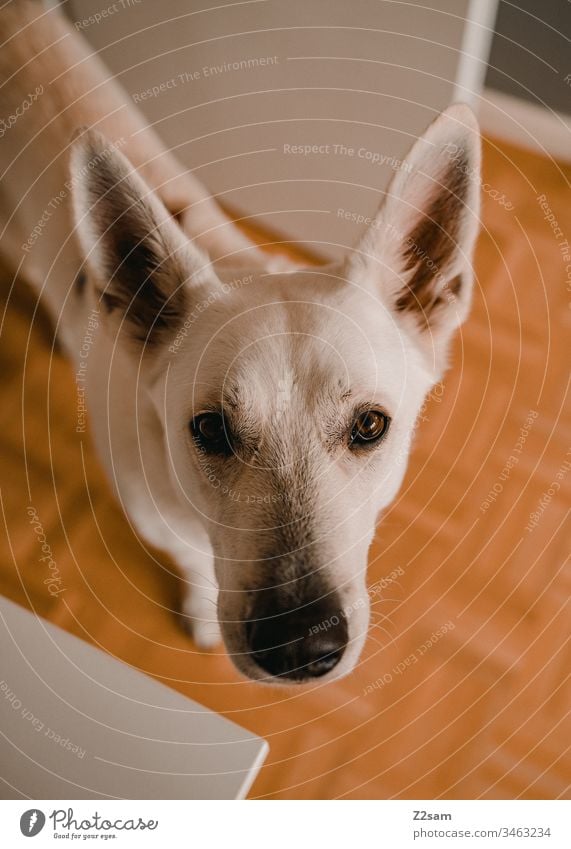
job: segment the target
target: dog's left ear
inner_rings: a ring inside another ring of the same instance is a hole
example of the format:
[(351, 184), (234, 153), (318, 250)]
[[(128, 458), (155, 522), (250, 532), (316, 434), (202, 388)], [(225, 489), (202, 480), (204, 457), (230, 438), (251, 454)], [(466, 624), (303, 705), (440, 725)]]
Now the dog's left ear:
[(416, 143), (394, 177), (378, 214), (354, 255), (350, 259), (349, 276), (365, 285), (373, 285), (388, 300), (388, 306), (404, 319), (413, 333), (428, 334), (437, 347), (443, 347), (456, 327), (465, 319), (470, 305), (473, 275), (472, 257), (479, 226), (480, 164), (480, 140), (477, 122), (469, 107), (459, 104), (451, 107), (439, 116)]
[(218, 283), (207, 257), (183, 234), (160, 201), (121, 152), (96, 131), (84, 130), (73, 143), (70, 164), (72, 192), (76, 231), (86, 263), (95, 280), (96, 288), (105, 312), (106, 323), (111, 324), (131, 346), (149, 351), (156, 348), (176, 332), (185, 317), (193, 291)]

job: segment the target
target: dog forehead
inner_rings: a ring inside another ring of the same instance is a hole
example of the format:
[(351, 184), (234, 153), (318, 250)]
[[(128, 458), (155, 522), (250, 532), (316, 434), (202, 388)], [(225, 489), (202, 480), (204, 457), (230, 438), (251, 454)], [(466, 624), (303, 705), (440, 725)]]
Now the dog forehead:
[(239, 333), (244, 340), (256, 341), (282, 335), (301, 336), (319, 341), (328, 340), (336, 347), (367, 346), (374, 352), (381, 352), (387, 348), (394, 350), (403, 339), (403, 335), (393, 314), (374, 293), (346, 280), (342, 268), (329, 267), (325, 269), (311, 269), (287, 273), (252, 273), (238, 279), (235, 275), (221, 275), (223, 290), (212, 311), (214, 322), (223, 327), (226, 333)]
[(215, 382), (223, 394), (236, 399), (236, 404), (263, 404), (270, 398), (292, 399), (311, 396), (315, 399), (340, 397), (349, 392), (361, 397), (386, 394), (387, 398), (401, 393), (405, 381), (411, 377), (410, 346), (394, 318), (378, 299), (348, 283), (335, 273), (310, 271), (287, 274), (253, 274), (223, 280), (224, 294), (215, 301), (201, 323), (204, 333), (200, 341), (200, 379), (211, 385)]

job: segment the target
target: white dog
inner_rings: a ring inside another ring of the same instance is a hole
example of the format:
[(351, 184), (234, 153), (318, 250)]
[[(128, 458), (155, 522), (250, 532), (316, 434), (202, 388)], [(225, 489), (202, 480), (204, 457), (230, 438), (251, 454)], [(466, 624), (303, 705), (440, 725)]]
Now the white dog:
[[(75, 62), (45, 49), (51, 81), (58, 60), (68, 68), (0, 140), (7, 193), (1, 207), (5, 261), (23, 258), (18, 268), (44, 295), (77, 368), (87, 325), (97, 323), (86, 369), (87, 398), (95, 441), (121, 504), (143, 538), (173, 556), (189, 585), (183, 609), (199, 646), (213, 645), (221, 635), (234, 663), (248, 678), (289, 683), (336, 678), (354, 668), (368, 631), (369, 605), (365, 578), (368, 552), (378, 514), (394, 499), (403, 478), (416, 419), (427, 393), (444, 372), (451, 335), (467, 315), (472, 291), (472, 253), (478, 229), (480, 146), (476, 122), (467, 106), (452, 106), (432, 123), (395, 176), (380, 210), (363, 241), (341, 265), (281, 272), (260, 268), (262, 258), (152, 136), (142, 154), (143, 125), (131, 106), (120, 130), (108, 123), (113, 104), (89, 101), (87, 82), (69, 70), (83, 63), (93, 78), (94, 66), (81, 45)], [(43, 37), (52, 46), (61, 19), (15, 21), (2, 11), (3, 40), (12, 34), (11, 70), (2, 65), (4, 80), (31, 57)], [(37, 60), (29, 63), (3, 115), (15, 108), (39, 74)], [(67, 187), (53, 218), (32, 238), (46, 202)], [(68, 169), (68, 131), (79, 124), (97, 125), (120, 146), (91, 129), (75, 137)], [(226, 264), (214, 263), (188, 236), (188, 231), (219, 260), (226, 255)], [(60, 89), (72, 79), (85, 93)], [(101, 87), (106, 76), (97, 65)]]

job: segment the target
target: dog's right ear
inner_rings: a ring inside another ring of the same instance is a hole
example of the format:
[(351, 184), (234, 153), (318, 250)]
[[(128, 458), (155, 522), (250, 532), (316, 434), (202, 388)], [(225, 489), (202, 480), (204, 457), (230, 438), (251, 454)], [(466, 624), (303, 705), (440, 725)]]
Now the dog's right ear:
[(414, 146), (393, 179), (379, 212), (355, 253), (349, 260), (349, 277), (378, 292), (389, 308), (419, 342), (430, 347), (432, 356), (440, 360), (445, 359), (447, 344), (456, 327), (465, 319), (469, 307), (473, 280), (472, 257), (479, 226), (480, 160), (480, 141), (477, 123), (470, 109), (466, 105), (457, 104), (449, 108), (436, 119)]
[(117, 326), (130, 340), (148, 348), (155, 348), (175, 332), (184, 319), (191, 289), (216, 279), (208, 260), (181, 232), (160, 201), (121, 152), (100, 134), (92, 130), (83, 130), (73, 143), (71, 155), (71, 182), (76, 232), (88, 267), (95, 279), (104, 311), (118, 322)]

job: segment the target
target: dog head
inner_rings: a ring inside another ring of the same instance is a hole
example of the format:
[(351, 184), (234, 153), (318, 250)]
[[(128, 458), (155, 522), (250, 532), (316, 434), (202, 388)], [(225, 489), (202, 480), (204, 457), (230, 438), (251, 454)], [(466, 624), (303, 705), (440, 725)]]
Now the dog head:
[(403, 479), (416, 420), (424, 399), (445, 368), (450, 338), (468, 312), (472, 286), (472, 253), (478, 229), (480, 147), (476, 123), (468, 107), (454, 106), (441, 115), (418, 141), (395, 176), (378, 213), (363, 240), (343, 264), (284, 273), (240, 272), (215, 268), (183, 234), (123, 156), (90, 131), (75, 143), (73, 170), (85, 176), (75, 181), (76, 225), (87, 262), (97, 278), (109, 330), (137, 362), (155, 408), (172, 485), (190, 513), (199, 513), (210, 534), (219, 586), (218, 616), (226, 646), (236, 666), (250, 678), (295, 682), (344, 674), (355, 665), (367, 633), (369, 605), (365, 579), (367, 556), (378, 514), (393, 500)]

